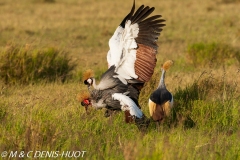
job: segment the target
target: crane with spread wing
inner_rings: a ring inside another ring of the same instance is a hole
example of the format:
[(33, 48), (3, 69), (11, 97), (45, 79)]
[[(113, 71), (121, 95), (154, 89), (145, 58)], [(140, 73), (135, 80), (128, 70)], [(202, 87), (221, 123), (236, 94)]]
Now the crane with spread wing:
[(89, 87), (90, 96), (87, 101), (83, 101), (82, 103), (85, 107), (91, 104), (94, 107), (98, 109), (102, 108), (106, 108), (110, 110), (123, 110), (129, 118), (134, 120), (138, 128), (146, 127), (148, 122), (142, 111), (138, 103), (139, 94), (145, 82), (149, 81), (153, 74), (156, 63), (156, 56), (158, 48), (157, 41), (161, 31), (165, 24), (164, 25), (165, 20), (161, 19), (162, 15), (156, 15), (150, 16), (155, 9), (156, 8), (142, 5), (135, 11), (135, 0), (130, 12), (123, 20), (117, 28), (109, 41), (109, 45), (110, 49), (107, 55), (108, 69), (101, 77), (100, 81), (97, 85), (93, 76), (85, 77), (84, 83)]

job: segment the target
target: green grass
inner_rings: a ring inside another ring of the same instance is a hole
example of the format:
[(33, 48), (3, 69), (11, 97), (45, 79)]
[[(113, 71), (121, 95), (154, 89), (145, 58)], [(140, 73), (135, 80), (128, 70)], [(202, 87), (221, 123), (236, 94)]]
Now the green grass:
[(225, 44), (215, 43), (206, 43), (202, 42), (200, 43), (196, 43), (188, 46), (188, 50), (187, 50), (189, 58), (189, 59), (195, 66), (200, 65), (214, 64), (220, 66), (223, 64), (230, 65), (234, 63), (239, 63), (240, 61), (240, 49), (231, 47), (231, 46)]
[[(88, 115), (77, 99), (79, 92), (88, 90), (81, 80), (84, 71), (90, 68), (94, 70), (97, 80), (107, 68), (106, 56), (108, 49), (108, 40), (124, 16), (130, 10), (132, 3), (126, 0), (122, 1), (112, 1), (106, 0), (100, 1), (52, 0), (28, 0), (18, 1), (9, 0), (0, 3), (0, 31), (0, 64), (10, 65), (3, 56), (13, 54), (14, 67), (10, 66), (10, 70), (24, 68), (21, 64), (25, 65), (24, 74), (14, 77), (11, 83), (6, 84), (5, 78), (0, 78), (0, 153), (14, 151), (87, 151), (83, 159), (131, 159), (152, 160), (165, 159), (231, 159), (235, 160), (240, 159), (240, 96), (239, 39), (240, 33), (239, 29), (240, 21), (239, 8), (237, 1), (212, 1), (204, 0), (200, 2), (196, 1), (186, 0), (177, 3), (173, 1), (158, 1), (142, 0), (136, 1), (136, 5), (146, 4), (156, 8), (155, 13), (163, 15), (167, 25), (162, 32), (158, 42), (157, 66), (151, 80), (146, 84), (141, 93), (139, 102), (145, 115), (149, 117), (149, 113), (147, 104), (150, 94), (157, 86), (161, 74), (160, 67), (165, 60), (172, 59), (175, 63), (166, 74), (166, 86), (174, 95), (175, 106), (170, 117), (164, 120), (158, 133), (155, 127), (155, 123), (151, 122), (146, 133), (141, 133), (134, 124), (125, 124), (123, 112), (118, 113), (109, 118), (104, 117), (104, 109), (97, 111), (91, 108)], [(70, 75), (63, 84), (60, 80), (52, 80), (40, 79), (44, 77), (52, 79), (57, 76), (50, 69), (63, 67), (70, 62), (76, 62), (76, 66), (69, 72), (64, 74)], [(40, 62), (39, 67), (46, 67), (48, 74), (39, 78), (30, 76), (40, 68), (32, 66), (34, 60)], [(14, 44), (15, 50), (5, 53), (9, 44)], [(7, 71), (1, 68), (0, 75), (7, 76)], [(25, 46), (30, 46), (29, 50), (25, 50)], [(51, 54), (49, 58), (44, 54)], [(25, 86), (18, 82), (23, 81)]]
[(49, 48), (42, 50), (31, 50), (26, 46), (25, 48), (21, 48), (10, 45), (5, 50), (0, 53), (1, 62), (0, 63), (0, 68), (1, 72), (0, 75), (0, 79), (6, 83), (4, 84), (27, 84), (39, 82), (40, 80), (43, 81), (51, 82), (59, 80), (63, 82), (69, 77), (71, 76), (71, 72), (75, 66), (70, 60), (67, 56), (67, 54), (58, 50), (54, 48)]
[[(139, 132), (136, 126), (132, 124), (125, 124), (122, 111), (110, 118), (103, 118), (104, 110), (95, 111), (91, 109), (88, 115), (76, 99), (78, 93), (86, 87), (82, 84), (76, 83), (54, 83), (25, 86), (2, 86), (1, 93), (1, 123), (0, 127), (1, 131), (1, 150), (22, 150), (26, 151), (33, 150), (63, 151), (70, 150), (87, 150), (86, 159), (160, 159), (239, 159), (239, 123), (239, 103), (240, 105), (239, 95), (236, 84), (230, 83), (238, 79), (233, 79), (229, 82), (225, 79), (228, 74), (223, 79), (219, 79), (211, 74), (204, 73), (201, 77), (190, 83), (186, 87), (178, 88), (173, 92), (175, 100), (175, 108), (172, 116), (164, 121), (159, 132), (156, 131), (153, 121), (145, 134)], [(144, 92), (141, 93), (140, 104), (142, 105), (144, 113), (148, 116), (147, 100), (143, 96), (147, 98), (150, 92), (149, 88), (144, 88)], [(153, 77), (158, 77), (156, 73)]]

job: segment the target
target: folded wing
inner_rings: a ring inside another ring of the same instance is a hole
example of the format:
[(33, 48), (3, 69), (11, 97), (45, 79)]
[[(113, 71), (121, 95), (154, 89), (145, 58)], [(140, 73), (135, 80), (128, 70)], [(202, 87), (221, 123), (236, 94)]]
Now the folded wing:
[(114, 100), (118, 100), (120, 102), (122, 111), (129, 111), (130, 113), (130, 115), (135, 116), (139, 118), (142, 118), (143, 114), (142, 112), (134, 102), (133, 100), (126, 95), (121, 93), (114, 93), (112, 96), (112, 97)]

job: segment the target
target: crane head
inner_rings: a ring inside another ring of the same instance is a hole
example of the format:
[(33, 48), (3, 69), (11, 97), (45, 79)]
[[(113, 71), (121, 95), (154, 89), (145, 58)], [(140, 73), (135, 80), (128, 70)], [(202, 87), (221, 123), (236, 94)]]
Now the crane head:
[(85, 92), (80, 93), (77, 98), (79, 102), (80, 102), (83, 107), (85, 107), (86, 112), (87, 111), (89, 106), (91, 106), (92, 102), (91, 104), (90, 95), (89, 93), (84, 91)]
[(161, 70), (167, 71), (173, 64), (174, 62), (171, 60), (167, 60), (167, 62), (166, 60), (162, 66)]
[(83, 99), (85, 100), (81, 101), (81, 105), (85, 107), (87, 107), (92, 104), (91, 103), (90, 99)]
[(81, 103), (82, 106), (85, 107), (85, 111), (87, 112), (88, 111), (88, 107), (91, 106), (91, 102), (90, 99), (84, 99)]
[(93, 78), (89, 78), (85, 80), (84, 79), (84, 84), (88, 86), (88, 87), (92, 86), (93, 82)]
[(93, 82), (93, 78), (91, 78), (95, 76), (94, 75), (93, 70), (89, 69), (85, 71), (83, 75), (84, 84), (87, 85), (88, 85), (89, 88), (91, 86)]

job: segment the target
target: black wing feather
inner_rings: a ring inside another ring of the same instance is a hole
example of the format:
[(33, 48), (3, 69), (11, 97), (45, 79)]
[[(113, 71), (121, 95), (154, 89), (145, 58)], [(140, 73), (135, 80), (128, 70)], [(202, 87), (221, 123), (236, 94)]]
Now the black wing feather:
[(132, 23), (139, 15), (139, 13), (140, 15), (144, 7), (144, 5), (141, 5), (131, 18), (130, 19)]
[(138, 19), (134, 21), (134, 23), (139, 22), (140, 22), (152, 13), (155, 9), (154, 7), (153, 7), (149, 9), (150, 8), (148, 6), (144, 8), (148, 10), (146, 12), (142, 12), (142, 13), (138, 18)]
[(135, 0), (133, 1), (133, 5), (132, 8), (130, 12), (123, 20), (120, 25), (121, 26), (124, 28), (125, 28), (125, 24), (127, 20), (131, 17), (132, 17), (133, 14), (135, 10)]
[(143, 24), (148, 23), (154, 20), (162, 17), (161, 15), (156, 15), (152, 16), (140, 22), (139, 23), (139, 24)]

